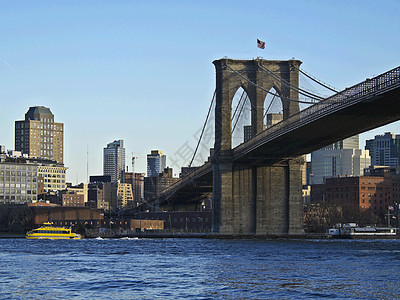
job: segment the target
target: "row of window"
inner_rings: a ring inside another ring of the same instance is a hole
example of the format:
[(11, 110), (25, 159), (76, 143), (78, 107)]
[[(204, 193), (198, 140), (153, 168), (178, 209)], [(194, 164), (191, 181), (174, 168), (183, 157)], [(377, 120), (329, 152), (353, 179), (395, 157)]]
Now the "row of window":
[(1, 169), (12, 170), (22, 170), (33, 171), (37, 168), (33, 166), (32, 166), (10, 165), (0, 165), (0, 171), (0, 172), (2, 171)]
[(84, 207), (84, 206), (83, 202), (63, 202), (63, 206), (71, 206), (80, 207)]
[(60, 174), (55, 175), (57, 174), (38, 174), (42, 176), (40, 177), (49, 178), (65, 178), (65, 175), (64, 174), (58, 175)]
[[(375, 206), (374, 205), (373, 209), (376, 214), (377, 211), (377, 207)], [(381, 205), (380, 207), (380, 211), (384, 210), (383, 209)], [(366, 208), (363, 204), (362, 207), (364, 210)]]
[(37, 199), (36, 195), (31, 195), (33, 196), (27, 195), (29, 196), (9, 195), (0, 195), (0, 201), (0, 202), (4, 203), (3, 202), (5, 201), (1, 201), (2, 200), (9, 200), (13, 201), (14, 200), (26, 202), (26, 201), (30, 201), (37, 200)]
[(36, 184), (32, 184), (18, 183), (1, 183), (0, 181), (0, 188), (4, 187), (7, 188), (20, 188), (24, 189), (28, 188), (29, 189), (34, 188), (34, 189), (36, 188)]
[(1, 183), (5, 181), (5, 183), (12, 182), (23, 182), (21, 183), (28, 182), (36, 182), (36, 177), (18, 177), (20, 176), (14, 177), (1, 177), (0, 175), (0, 181)]
[(25, 171), (6, 171), (0, 170), (0, 176), (6, 175), (7, 176), (11, 176), (9, 175), (13, 176), (17, 175), (18, 176), (22, 176), (20, 175), (24, 176), (28, 175), (29, 176), (33, 176), (31, 175), (35, 173), (30, 172), (26, 173)]
[(12, 189), (6, 189), (0, 188), (0, 194), (7, 194), (5, 195), (14, 194), (20, 194), (24, 195), (26, 194), (31, 195), (29, 194), (36, 195), (37, 193), (37, 191), (35, 190), (30, 190)]
[[(371, 195), (376, 197), (377, 195), (375, 192), (374, 194), (368, 193), (368, 196), (372, 196)], [(388, 193), (390, 195), (390, 192), (386, 193), (385, 191), (385, 197), (388, 196)], [(379, 194), (379, 195), (382, 199), (383, 195), (383, 194)], [(365, 193), (362, 193), (362, 196), (365, 196)], [(390, 197), (389, 195), (389, 199), (390, 199)]]
[(57, 231), (53, 230), (49, 231), (50, 230), (46, 230), (36, 229), (38, 230), (33, 230), (33, 233), (48, 234), (67, 234), (70, 232), (67, 230)]
[[(194, 223), (198, 222), (202, 223), (203, 222), (203, 218), (200, 217), (196, 218), (192, 218), (192, 219), (191, 221), (189, 217), (186, 218), (181, 218), (183, 217), (179, 218), (179, 221), (182, 222), (188, 222), (192, 221)], [(206, 217), (204, 220), (204, 222), (208, 222), (210, 220)], [(174, 218), (173, 221), (174, 222), (178, 222), (178, 218)]]
[(60, 169), (62, 168), (53, 168), (39, 167), (38, 173), (65, 173), (66, 168)]
[[(383, 202), (381, 198), (379, 201), (379, 203), (381, 203), (382, 205)], [(374, 201), (375, 205), (377, 202), (376, 198)], [(365, 201), (363, 198), (362, 203), (365, 203)], [(368, 203), (371, 203), (371, 200), (368, 200)], [(387, 202), (387, 199), (385, 199), (385, 202)]]
[(53, 179), (44, 179), (44, 182), (47, 183), (47, 182), (50, 183), (65, 183), (65, 180), (55, 179), (51, 180)]
[(61, 189), (65, 188), (65, 185), (61, 184), (62, 185), (56, 184), (58, 185), (54, 184), (44, 184), (44, 188), (47, 189)]

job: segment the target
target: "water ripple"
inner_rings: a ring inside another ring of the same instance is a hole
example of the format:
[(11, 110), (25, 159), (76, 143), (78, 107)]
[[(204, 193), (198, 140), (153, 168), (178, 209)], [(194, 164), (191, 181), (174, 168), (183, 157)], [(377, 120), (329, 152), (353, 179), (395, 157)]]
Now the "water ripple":
[(114, 239), (70, 241), (42, 241), (5, 239), (0, 241), (0, 299), (91, 299), (100, 297), (110, 299), (313, 299), (328, 298), (351, 299), (394, 299), (398, 297), (400, 289), (399, 281), (400, 271), (397, 264), (399, 259), (400, 245), (399, 241), (347, 241), (317, 240), (261, 241), (158, 239)]

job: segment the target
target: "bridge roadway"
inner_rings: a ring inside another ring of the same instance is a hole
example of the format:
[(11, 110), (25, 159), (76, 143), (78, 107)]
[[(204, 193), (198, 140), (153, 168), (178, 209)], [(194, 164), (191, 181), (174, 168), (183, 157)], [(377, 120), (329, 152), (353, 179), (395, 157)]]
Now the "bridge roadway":
[[(232, 156), (234, 161), (245, 164), (262, 163), (266, 165), (271, 165), (295, 157), (306, 154), (348, 137), (400, 120), (400, 66), (372, 79), (368, 79), (363, 82), (336, 94), (263, 131), (247, 142), (232, 149)], [(203, 166), (163, 191), (158, 200), (158, 205), (179, 204), (196, 202), (204, 198), (211, 197), (213, 179), (211, 162), (206, 162)]]

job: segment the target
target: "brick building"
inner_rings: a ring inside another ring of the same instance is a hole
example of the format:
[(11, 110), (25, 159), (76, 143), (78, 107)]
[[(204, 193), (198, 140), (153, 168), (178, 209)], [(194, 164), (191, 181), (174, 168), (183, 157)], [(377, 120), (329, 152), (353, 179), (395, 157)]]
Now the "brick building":
[(165, 212), (155, 212), (137, 213), (132, 216), (132, 220), (138, 220), (143, 222), (145, 220), (160, 220), (164, 222), (164, 229), (177, 229), (181, 230), (185, 229), (189, 230), (210, 231), (212, 226), (212, 211), (186, 211), (188, 212), (180, 211), (167, 211)]
[[(396, 191), (397, 186), (392, 184), (394, 179), (396, 185), (398, 180), (390, 176), (381, 177), (373, 176), (360, 176), (357, 177), (327, 178), (324, 190), (324, 202), (328, 204), (335, 204), (344, 207), (358, 207), (362, 209), (369, 209), (378, 217), (383, 220), (388, 211), (388, 207), (393, 205), (394, 202), (399, 200), (398, 193), (400, 192)], [(397, 198), (393, 198), (395, 194)]]
[(71, 207), (49, 206), (31, 206), (35, 226), (41, 225), (45, 222), (53, 222), (57, 226), (71, 226), (78, 223), (91, 225), (92, 226), (97, 226), (100, 222), (104, 221), (104, 212), (103, 210), (87, 208), (88, 207)]
[(77, 192), (69, 191), (62, 195), (62, 206), (63, 206), (84, 207), (85, 205), (84, 199), (84, 195), (82, 194), (78, 194)]

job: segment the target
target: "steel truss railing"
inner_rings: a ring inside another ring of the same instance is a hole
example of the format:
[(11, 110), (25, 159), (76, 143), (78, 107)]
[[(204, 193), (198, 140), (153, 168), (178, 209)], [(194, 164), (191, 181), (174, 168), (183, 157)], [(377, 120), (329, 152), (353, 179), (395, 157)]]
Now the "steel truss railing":
[(186, 186), (192, 183), (197, 179), (203, 176), (212, 171), (212, 167), (210, 162), (206, 162), (205, 164), (200, 167), (196, 170), (190, 173), (184, 177), (180, 180), (167, 187), (161, 192), (159, 196), (154, 198), (154, 199), (158, 198), (162, 198), (165, 200), (169, 198), (175, 194), (181, 187)]
[(270, 127), (250, 140), (246, 143), (240, 145), (233, 150), (234, 154), (234, 159), (237, 159), (268, 141), (272, 140), (278, 136), (295, 129), (322, 117), (333, 113), (339, 110), (364, 100), (369, 97), (373, 97), (398, 87), (400, 86), (400, 66), (376, 77), (367, 80), (344, 90), (317, 103), (293, 115), (287, 119)]

